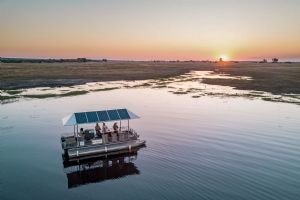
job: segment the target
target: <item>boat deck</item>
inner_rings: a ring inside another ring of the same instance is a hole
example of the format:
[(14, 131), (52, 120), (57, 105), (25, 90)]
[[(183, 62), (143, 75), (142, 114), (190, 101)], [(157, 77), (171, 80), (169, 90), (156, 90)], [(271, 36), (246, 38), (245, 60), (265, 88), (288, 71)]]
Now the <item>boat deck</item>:
[(121, 131), (117, 133), (114, 132), (103, 134), (102, 137), (94, 137), (87, 140), (83, 137), (67, 136), (62, 136), (61, 140), (62, 148), (65, 152), (68, 158), (72, 159), (73, 158), (80, 158), (95, 155), (103, 154), (111, 152), (115, 152), (123, 150), (130, 150), (145, 145), (145, 141), (137, 139), (139, 137), (135, 131), (131, 129), (132, 130)]
[(66, 135), (61, 137), (61, 142), (63, 150), (64, 149), (69, 149), (79, 147), (83, 147), (96, 145), (103, 144), (109, 144), (120, 143), (129, 141), (134, 140), (136, 140), (138, 137), (137, 133), (134, 130), (130, 129), (132, 130), (128, 130), (117, 132), (119, 133), (109, 132), (104, 134), (100, 137), (96, 136), (90, 139), (86, 139), (83, 137), (79, 137), (81, 136), (76, 137), (73, 135)]

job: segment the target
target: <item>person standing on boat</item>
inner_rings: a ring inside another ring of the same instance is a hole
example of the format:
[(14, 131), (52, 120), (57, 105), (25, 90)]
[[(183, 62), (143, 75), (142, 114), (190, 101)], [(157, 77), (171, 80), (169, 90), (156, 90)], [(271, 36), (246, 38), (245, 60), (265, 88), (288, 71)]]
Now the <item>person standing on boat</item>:
[(101, 137), (101, 129), (98, 123), (96, 123), (95, 130), (98, 137)]
[(108, 132), (108, 128), (104, 122), (102, 128), (104, 134)]
[(117, 122), (116, 121), (113, 125), (113, 129), (115, 133), (118, 133), (118, 129), (119, 129)]

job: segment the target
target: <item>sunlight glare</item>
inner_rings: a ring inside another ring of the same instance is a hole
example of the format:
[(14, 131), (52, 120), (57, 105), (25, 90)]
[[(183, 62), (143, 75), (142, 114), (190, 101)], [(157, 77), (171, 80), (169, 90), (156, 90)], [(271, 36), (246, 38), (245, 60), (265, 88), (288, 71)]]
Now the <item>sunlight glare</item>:
[(229, 59), (229, 57), (225, 54), (223, 54), (219, 57), (224, 61), (228, 61)]

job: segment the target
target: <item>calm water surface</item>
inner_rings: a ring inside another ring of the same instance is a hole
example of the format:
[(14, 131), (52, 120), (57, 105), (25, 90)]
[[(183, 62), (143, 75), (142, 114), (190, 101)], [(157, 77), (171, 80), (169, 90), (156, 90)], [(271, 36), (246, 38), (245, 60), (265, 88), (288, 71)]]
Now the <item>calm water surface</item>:
[[(242, 98), (224, 98), (202, 97), (198, 99), (194, 99), (187, 96), (177, 96), (162, 89), (122, 89), (118, 90), (93, 93), (81, 96), (38, 100), (25, 100), (9, 104), (0, 105), (0, 200), (21, 199), (82, 199), (227, 199), (285, 199), (296, 200), (300, 199), (300, 106), (289, 104), (266, 102), (258, 100), (249, 100)], [(81, 177), (85, 179), (85, 184), (79, 184), (75, 187), (71, 187), (63, 164), (59, 139), (62, 133), (71, 132), (72, 128), (62, 127), (61, 118), (70, 113), (77, 111), (99, 110), (104, 108), (117, 108), (125, 107), (141, 116), (140, 120), (132, 121), (132, 126), (141, 135), (141, 139), (147, 140), (147, 147), (140, 150), (135, 158), (125, 165), (114, 164), (116, 171), (103, 168), (95, 171), (92, 177), (86, 177), (83, 173)]]

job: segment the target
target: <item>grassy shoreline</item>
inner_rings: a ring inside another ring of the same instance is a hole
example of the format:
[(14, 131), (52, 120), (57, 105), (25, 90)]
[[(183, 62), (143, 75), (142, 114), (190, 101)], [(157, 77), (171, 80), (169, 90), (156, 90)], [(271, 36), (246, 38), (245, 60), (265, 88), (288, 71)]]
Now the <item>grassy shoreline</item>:
[(136, 80), (157, 79), (168, 78), (181, 75), (189, 72), (193, 70), (206, 71), (214, 71), (220, 74), (224, 73), (236, 76), (247, 76), (253, 78), (250, 80), (203, 79), (203, 82), (208, 84), (217, 85), (229, 86), (244, 90), (253, 90), (269, 92), (275, 94), (283, 94), (287, 93), (300, 94), (300, 63), (260, 63), (246, 62), (232, 63), (186, 62), (165, 62), (111, 61), (106, 62), (69, 63), (0, 63), (0, 90), (15, 90), (27, 88), (42, 87), (56, 87), (77, 85), (92, 82), (108, 81), (129, 80)]

